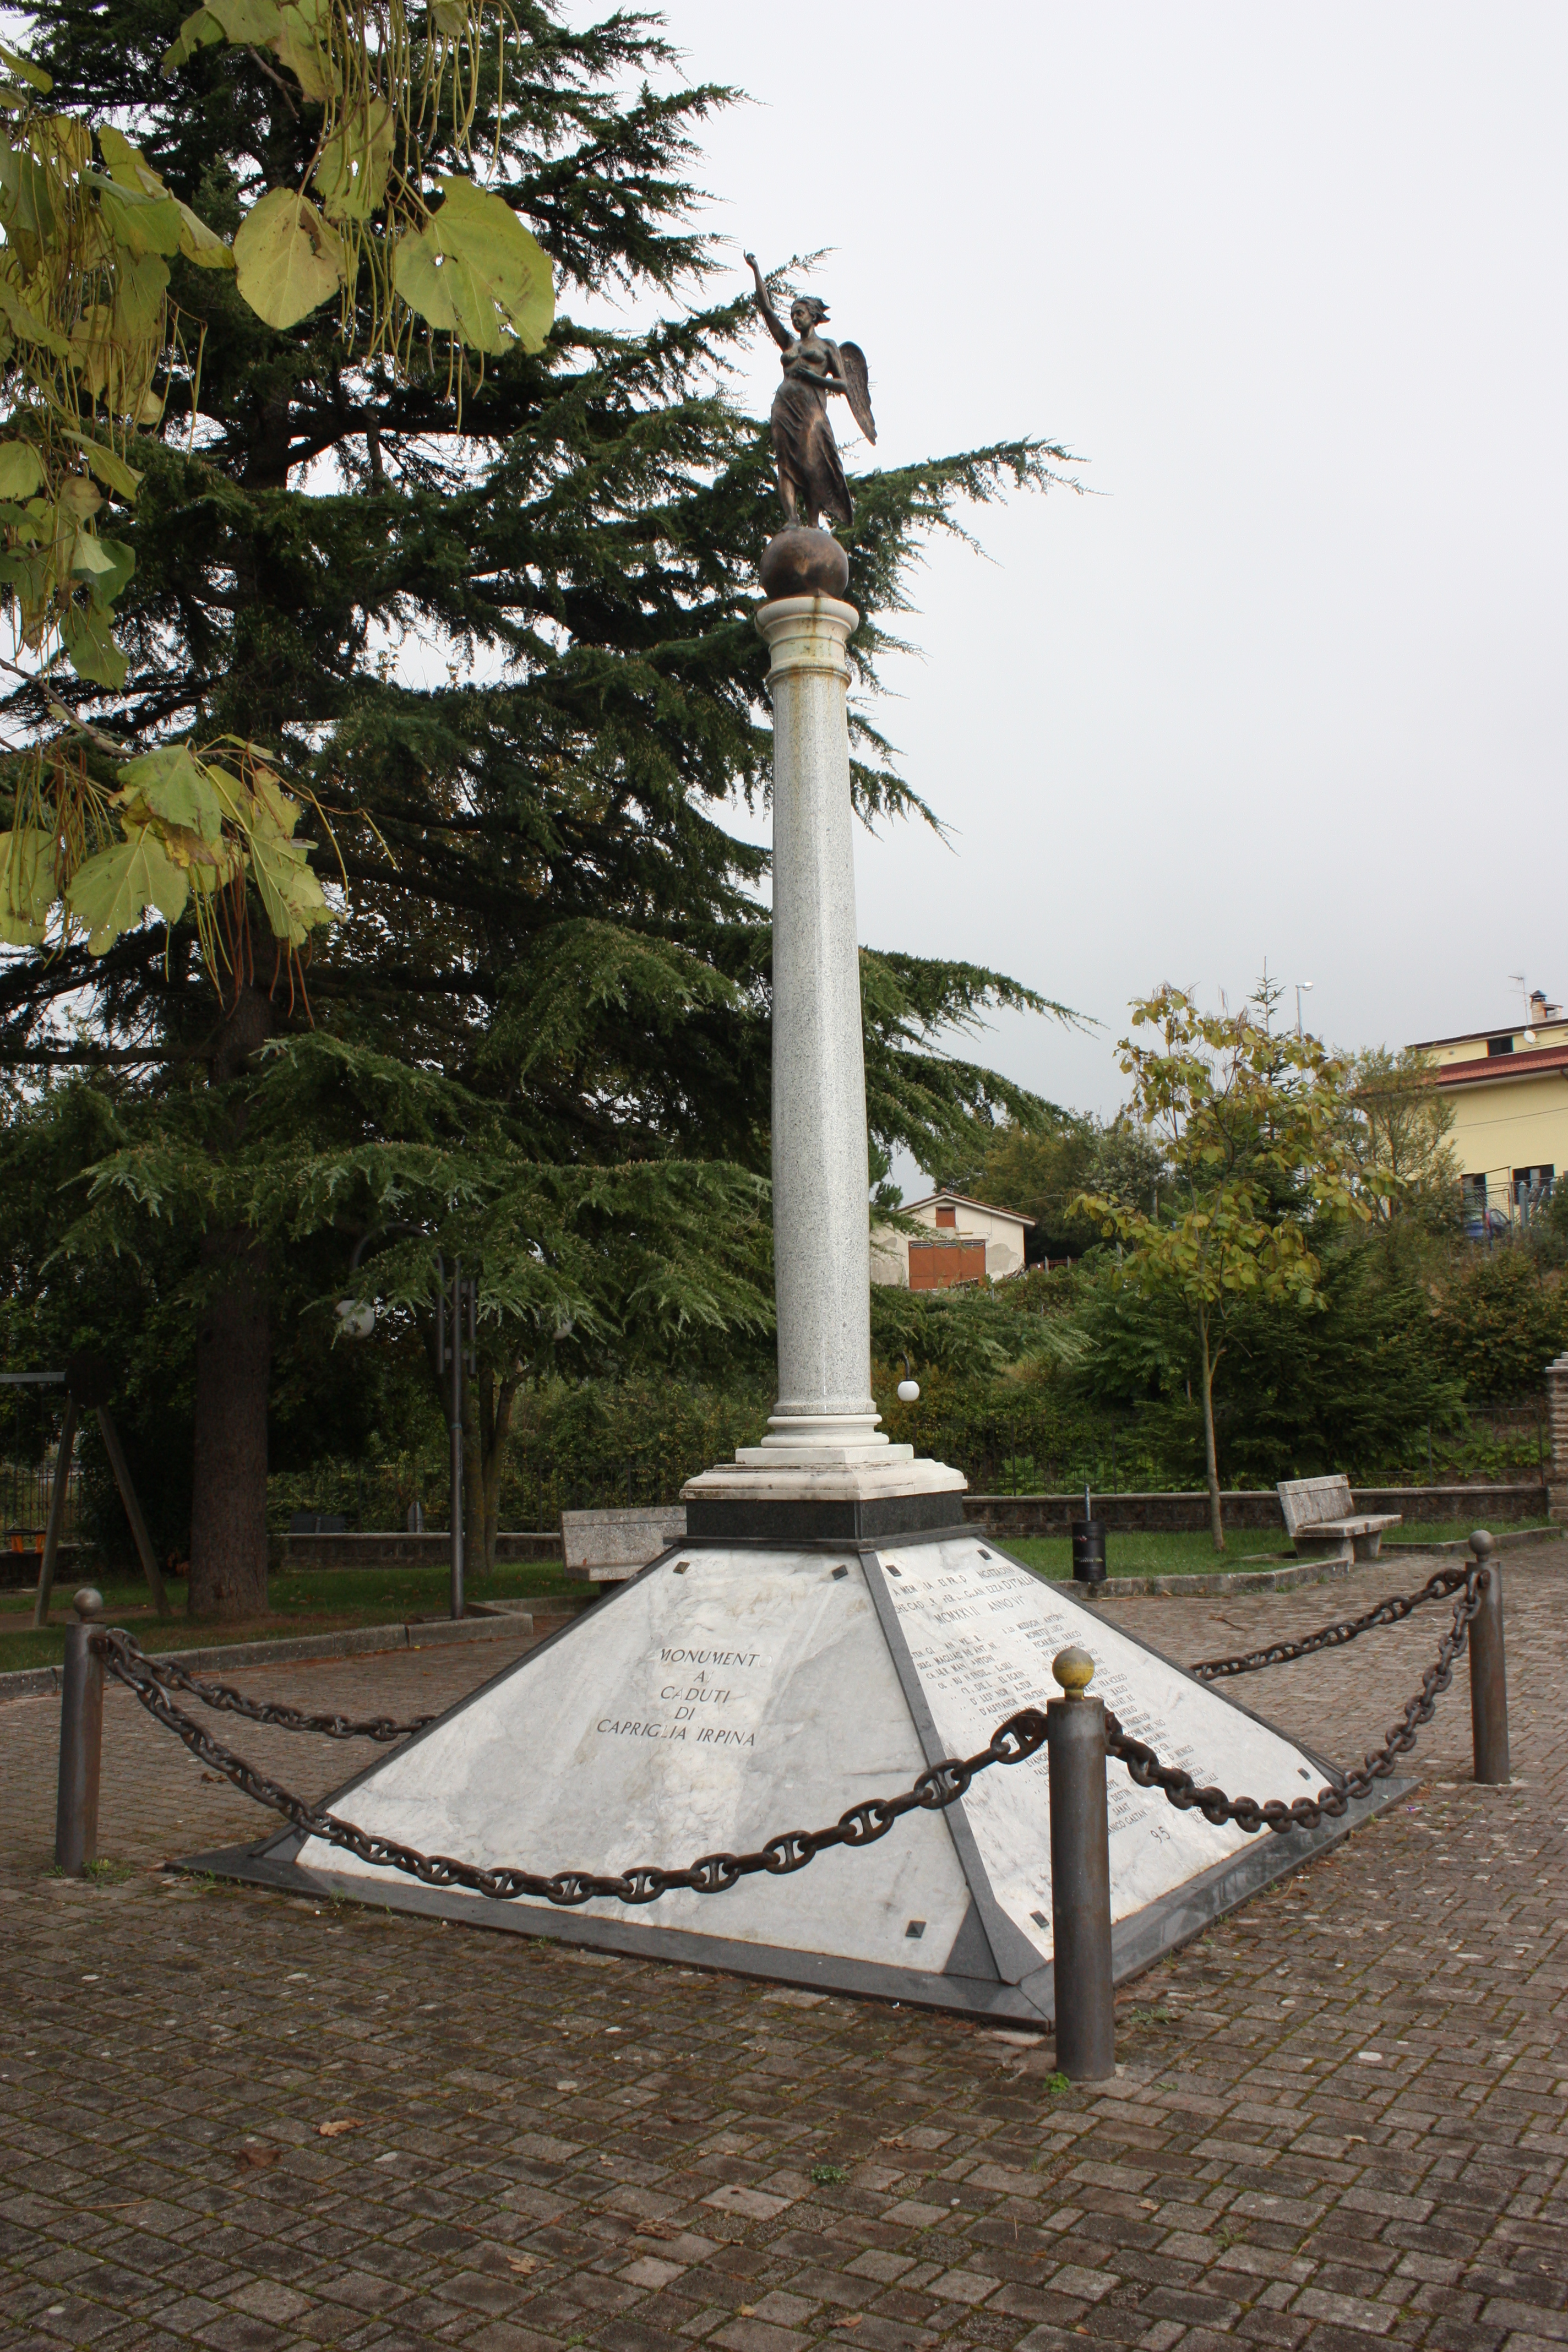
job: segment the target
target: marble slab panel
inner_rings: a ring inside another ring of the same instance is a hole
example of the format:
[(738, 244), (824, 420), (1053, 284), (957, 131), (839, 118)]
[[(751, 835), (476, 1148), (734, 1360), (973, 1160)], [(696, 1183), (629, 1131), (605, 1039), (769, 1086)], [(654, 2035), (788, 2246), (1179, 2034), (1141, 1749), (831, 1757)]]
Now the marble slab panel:
[[(858, 1555), (694, 1547), (624, 1587), (547, 1648), (521, 1661), (423, 1735), (363, 1775), (333, 1808), (366, 1830), (475, 1864), (602, 1872), (648, 1863), (681, 1866), (711, 1851), (746, 1851), (789, 1829), (823, 1827), (863, 1798), (906, 1789), (926, 1762)], [(969, 1890), (944, 1820), (919, 1812), (864, 1850), (829, 1852), (788, 1878), (757, 1874), (720, 1895), (672, 1893), (644, 1907), (596, 1902), (573, 1913), (928, 1971), (943, 1969), (970, 1906)], [(396, 1876), (313, 1839), (300, 1850), (299, 1865), (363, 1892), (396, 1885)]]
[[(1265, 1800), (1317, 1792), (1324, 1777), (1298, 1747), (1117, 1630), (1104, 1616), (999, 1555), (977, 1536), (887, 1549), (879, 1562), (908, 1658), (944, 1752), (963, 1757), (983, 1747), (998, 1722), (1013, 1711), (1061, 1696), (1050, 1672), (1054, 1654), (1073, 1643), (1089, 1650), (1098, 1664), (1092, 1688), (1130, 1732), (1202, 1781)], [(963, 1807), (993, 1894), (1000, 1907), (1044, 1960), (1052, 1956), (1047, 1763), (1043, 1752), (1021, 1765), (989, 1769), (973, 1782)], [(1213, 1827), (1198, 1812), (1177, 1812), (1159, 1790), (1142, 1791), (1115, 1763), (1108, 1775), (1113, 1922), (1125, 1919), (1257, 1841), (1234, 1827)]]

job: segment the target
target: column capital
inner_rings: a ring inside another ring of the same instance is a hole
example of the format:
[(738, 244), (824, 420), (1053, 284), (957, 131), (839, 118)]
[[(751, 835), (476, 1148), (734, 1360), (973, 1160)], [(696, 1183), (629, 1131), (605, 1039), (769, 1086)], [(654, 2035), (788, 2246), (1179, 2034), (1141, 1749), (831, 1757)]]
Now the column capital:
[(755, 623), (772, 652), (770, 677), (776, 677), (788, 673), (822, 672), (847, 679), (847, 642), (861, 617), (855, 607), (829, 597), (815, 594), (774, 599), (757, 609)]

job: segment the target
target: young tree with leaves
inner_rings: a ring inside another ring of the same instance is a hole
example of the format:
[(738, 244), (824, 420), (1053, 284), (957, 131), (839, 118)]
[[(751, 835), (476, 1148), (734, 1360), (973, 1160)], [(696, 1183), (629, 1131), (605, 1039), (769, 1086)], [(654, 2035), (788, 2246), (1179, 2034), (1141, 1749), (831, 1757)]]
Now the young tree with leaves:
[(1132, 1080), (1130, 1112), (1159, 1146), (1169, 1171), (1169, 1197), (1155, 1207), (1088, 1195), (1081, 1204), (1121, 1246), (1124, 1279), (1180, 1306), (1194, 1331), (1198, 1361), (1211, 1533), (1216, 1553), (1226, 1549), (1215, 1424), (1214, 1383), (1237, 1304), (1288, 1299), (1303, 1307), (1315, 1304), (1320, 1266), (1310, 1243), (1312, 1220), (1324, 1213), (1366, 1219), (1380, 1182), (1359, 1168), (1344, 1115), (1348, 1068), (1313, 1038), (1274, 1034), (1268, 1022), (1272, 1004), (1267, 983), (1240, 1013), (1204, 1013), (1188, 992), (1168, 986), (1132, 1005), (1132, 1030), (1154, 1032), (1152, 1045), (1134, 1036), (1121, 1041), (1121, 1069)]
[[(53, 843), (54, 898), (12, 904), (42, 935), (0, 971), (0, 1062), (113, 1066), (140, 1140), (96, 1167), (69, 1247), (128, 1252), (152, 1213), (189, 1232), (197, 1328), (192, 1606), (242, 1614), (264, 1590), (267, 1381), (280, 1260), (315, 1234), (365, 1234), (414, 1224), (374, 1255), (395, 1314), (427, 1314), (436, 1250), (478, 1258), (492, 1440), (520, 1365), (685, 1345), (682, 1335), (767, 1310), (755, 1180), (767, 1166), (769, 931), (756, 898), (767, 860), (724, 824), (728, 795), (765, 788), (769, 751), (753, 562), (773, 523), (766, 432), (728, 397), (724, 371), (752, 319), (747, 289), (622, 333), (574, 321), (571, 302), (603, 289), (700, 293), (712, 261), (692, 224), (691, 131), (727, 92), (649, 86), (673, 61), (651, 20), (617, 16), (581, 27), (548, 4), (513, 6), (447, 73), (445, 3), (406, 17), (394, 131), (342, 35), (368, 16), (313, 15), (257, 0), (184, 16), (172, 0), (55, 0), (37, 44), (57, 110), (122, 126), (158, 187), (229, 245), (237, 269), (163, 250), (173, 316), (132, 450), (141, 482), (115, 529), (130, 555), (113, 603), (117, 666), (21, 677), (5, 706), (14, 736), (42, 754), (14, 764), (14, 829)], [(1033, 1097), (940, 1049), (943, 1033), (994, 1004), (1040, 1002), (993, 972), (886, 955), (865, 964), (873, 1151), (933, 1155), (973, 1115), (1033, 1116)], [(913, 549), (963, 501), (1050, 479), (1061, 452), (1018, 441), (862, 479), (848, 552), (868, 684)], [(521, 287), (485, 304), (464, 291), (456, 182), (479, 158), (493, 197), (547, 255), (560, 309), (541, 346)], [(160, 848), (178, 877), (121, 925), (87, 932), (72, 900), (74, 824), (88, 853)], [(861, 711), (854, 787), (863, 814), (912, 804)], [(257, 260), (259, 220), (294, 253), (283, 291)], [(321, 38), (347, 59), (342, 100), (315, 88)], [(130, 449), (110, 373), (93, 433)], [(279, 931), (268, 872), (300, 893)], [(431, 334), (397, 325), (424, 289)], [(435, 230), (430, 273), (401, 259)], [(435, 331), (431, 273), (452, 306)]]

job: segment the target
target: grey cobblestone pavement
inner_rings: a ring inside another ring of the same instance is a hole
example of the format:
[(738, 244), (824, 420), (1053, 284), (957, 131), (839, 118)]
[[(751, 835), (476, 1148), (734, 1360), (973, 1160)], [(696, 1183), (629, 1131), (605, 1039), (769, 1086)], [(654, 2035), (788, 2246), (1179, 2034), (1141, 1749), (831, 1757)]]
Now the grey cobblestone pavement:
[[(1515, 1786), (1483, 1791), (1469, 1780), (1464, 1672), (1416, 1752), (1421, 1785), (1394, 1811), (1126, 1989), (1119, 2007), (1121, 2077), (1109, 2095), (1052, 2088), (1052, 2051), (934, 2015), (610, 1958), (376, 1910), (195, 1885), (159, 1874), (163, 1856), (261, 1833), (264, 1819), (114, 1690), (108, 1697), (102, 1849), (124, 1874), (94, 1885), (48, 1877), (58, 1701), (0, 1707), (0, 2347), (214, 2347), (214, 2352), (455, 2346), (489, 2352), (580, 2344), (611, 2352), (804, 2352), (807, 2346), (1071, 2352), (1083, 2337), (1151, 2352), (1205, 2352), (1227, 2337), (1292, 2352), (1359, 2352), (1373, 2338), (1448, 2352), (1556, 2352), (1568, 2342), (1565, 1757), (1568, 1546), (1542, 1544), (1505, 1559)], [(1430, 1656), (1442, 1622), (1436, 1609), (1344, 1650), (1235, 1685), (1237, 1695), (1344, 1760), (1381, 1737)], [(1281, 1596), (1114, 1603), (1117, 1621), (1185, 1660), (1300, 1631), (1421, 1579), (1409, 1562)], [(422, 1712), (492, 1673), (510, 1653), (493, 1645), (249, 1671), (225, 1678), (306, 1706)], [(230, 1744), (313, 1793), (347, 1776), (360, 1753), (231, 1723)]]

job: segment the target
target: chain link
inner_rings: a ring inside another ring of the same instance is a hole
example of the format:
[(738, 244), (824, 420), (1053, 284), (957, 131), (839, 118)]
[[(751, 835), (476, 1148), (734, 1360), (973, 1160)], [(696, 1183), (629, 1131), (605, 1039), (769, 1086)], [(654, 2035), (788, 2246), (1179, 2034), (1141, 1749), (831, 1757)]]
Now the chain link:
[(428, 1886), (462, 1888), (500, 1901), (531, 1896), (566, 1907), (605, 1897), (629, 1905), (646, 1904), (672, 1890), (721, 1893), (757, 1871), (786, 1875), (807, 1865), (817, 1853), (840, 1845), (857, 1848), (876, 1842), (910, 1811), (942, 1811), (963, 1796), (976, 1775), (994, 1764), (1016, 1764), (1037, 1753), (1046, 1741), (1046, 1717), (1037, 1709), (1023, 1709), (998, 1727), (984, 1748), (966, 1759), (947, 1759), (930, 1768), (899, 1796), (864, 1800), (822, 1830), (784, 1832), (752, 1853), (707, 1854), (682, 1870), (640, 1865), (619, 1874), (565, 1870), (547, 1876), (511, 1865), (487, 1870), (444, 1856), (433, 1856), (371, 1833), (293, 1795), (224, 1747), (174, 1702), (165, 1687), (167, 1662), (148, 1660), (128, 1633), (110, 1629), (93, 1636), (93, 1647), (114, 1675), (202, 1761), (215, 1768), (249, 1796), (284, 1816), (300, 1832), (352, 1853), (363, 1863), (403, 1871)]
[[(1037, 1754), (1047, 1738), (1045, 1712), (1028, 1707), (1005, 1720), (975, 1756), (934, 1764), (898, 1796), (864, 1800), (822, 1830), (782, 1832), (751, 1853), (708, 1853), (683, 1870), (640, 1864), (617, 1874), (569, 1870), (545, 1875), (511, 1865), (488, 1869), (431, 1855), (370, 1832), (296, 1796), (227, 1749), (174, 1702), (169, 1685), (193, 1694), (213, 1707), (286, 1728), (320, 1730), (333, 1738), (395, 1738), (435, 1719), (424, 1717), (401, 1727), (382, 1717), (356, 1724), (340, 1717), (308, 1717), (284, 1706), (248, 1701), (224, 1685), (205, 1684), (169, 1660), (150, 1660), (128, 1633), (114, 1628), (93, 1633), (92, 1647), (112, 1675), (197, 1758), (307, 1835), (349, 1852), (369, 1865), (398, 1869), (428, 1886), (462, 1888), (497, 1900), (537, 1897), (563, 1907), (604, 1898), (640, 1906), (671, 1891), (719, 1894), (755, 1872), (789, 1875), (830, 1848), (874, 1843), (912, 1810), (942, 1811), (963, 1796), (978, 1773), (995, 1764), (1015, 1764)], [(1436, 1658), (1383, 1744), (1333, 1786), (1289, 1802), (1230, 1797), (1215, 1786), (1204, 1786), (1128, 1733), (1107, 1707), (1107, 1750), (1143, 1790), (1158, 1788), (1177, 1811), (1198, 1810), (1213, 1825), (1282, 1833), (1340, 1818), (1408, 1752), (1451, 1681), (1490, 1578), (1487, 1567), (1440, 1570), (1417, 1594), (1393, 1599), (1369, 1613), (1292, 1643), (1193, 1668), (1205, 1680), (1246, 1672), (1345, 1643), (1377, 1625), (1397, 1622), (1427, 1601), (1458, 1593), (1452, 1625), (1439, 1642)]]
[(251, 1700), (230, 1686), (199, 1678), (173, 1657), (151, 1661), (126, 1634), (116, 1630), (104, 1633), (104, 1641), (127, 1644), (126, 1655), (133, 1652), (138, 1662), (157, 1682), (184, 1691), (214, 1710), (233, 1714), (250, 1721), (295, 1731), (316, 1733), (338, 1740), (363, 1738), (384, 1744), (398, 1740), (435, 1721), (434, 1716), (419, 1716), (401, 1724), (384, 1716), (355, 1720), (338, 1714), (310, 1715), (279, 1702)]
[(1231, 1799), (1215, 1787), (1199, 1788), (1187, 1771), (1162, 1763), (1154, 1750), (1128, 1735), (1107, 1709), (1107, 1749), (1122, 1762), (1139, 1787), (1159, 1787), (1177, 1810), (1198, 1810), (1215, 1825), (1232, 1823), (1251, 1834), (1264, 1828), (1281, 1833), (1343, 1816), (1352, 1800), (1368, 1795), (1375, 1780), (1390, 1775), (1397, 1759), (1415, 1747), (1417, 1728), (1433, 1719), (1436, 1700), (1451, 1685), (1455, 1664), (1466, 1648), (1469, 1625), (1479, 1612), (1489, 1579), (1489, 1570), (1474, 1562), (1466, 1569), (1439, 1571), (1420, 1593), (1386, 1603), (1363, 1618), (1322, 1630), (1320, 1633), (1240, 1659), (1209, 1662), (1209, 1671), (1239, 1673), (1289, 1656), (1302, 1656), (1348, 1640), (1376, 1624), (1398, 1622), (1425, 1601), (1458, 1592), (1451, 1627), (1441, 1638), (1435, 1662), (1381, 1748), (1369, 1752), (1336, 1788), (1322, 1788), (1316, 1797), (1262, 1802), (1248, 1797)]
[[(1205, 1682), (1253, 1672), (1276, 1664), (1289, 1662), (1344, 1644), (1371, 1630), (1402, 1622), (1427, 1601), (1447, 1598), (1460, 1591), (1483, 1590), (1489, 1571), (1478, 1562), (1439, 1570), (1415, 1594), (1392, 1597), (1361, 1617), (1331, 1625), (1294, 1642), (1279, 1641), (1266, 1648), (1196, 1664), (1188, 1670), (1194, 1678)], [(1477, 1612), (1473, 1607), (1467, 1612), (1467, 1622)]]

